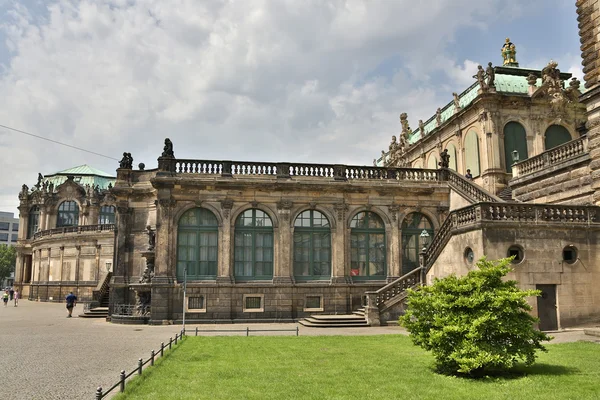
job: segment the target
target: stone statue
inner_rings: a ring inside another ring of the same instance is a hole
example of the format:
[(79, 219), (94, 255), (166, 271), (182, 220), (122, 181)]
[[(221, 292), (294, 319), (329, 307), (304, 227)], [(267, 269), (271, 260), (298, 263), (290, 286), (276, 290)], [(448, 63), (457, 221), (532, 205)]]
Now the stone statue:
[(43, 175), (40, 173), (38, 173), (37, 181), (36, 186), (35, 184), (36, 189), (40, 189), (42, 187)]
[(377, 159), (373, 159), (373, 166), (377, 166)]
[(448, 149), (445, 149), (441, 154), (440, 156), (441, 160), (438, 164), (441, 168), (449, 168), (450, 158), (450, 154), (448, 153)]
[(502, 47), (501, 50), (501, 54), (503, 58), (503, 65), (506, 65), (517, 64), (516, 57), (516, 47), (512, 42), (511, 43), (509, 38), (506, 38), (505, 43)]
[(419, 120), (418, 123), (419, 130), (421, 134), (421, 137), (424, 137), (425, 133), (425, 128), (424, 124), (422, 120)]
[(48, 190), (48, 182), (46, 181), (44, 181), (42, 185), (42, 190), (43, 192), (47, 192)]
[(165, 141), (163, 152), (161, 156), (162, 157), (168, 157), (173, 158), (174, 156), (173, 145), (169, 138), (166, 138)]
[(150, 225), (147, 225), (146, 227), (148, 238), (148, 249), (149, 251), (154, 250), (155, 246), (156, 235), (155, 231), (153, 231)]
[(29, 190), (28, 186), (25, 184), (22, 185), (21, 196), (23, 198), (27, 198)]
[(48, 192), (52, 194), (53, 192), (54, 194), (54, 183), (52, 182), (50, 182), (48, 186)]
[(384, 150), (381, 150), (381, 155), (382, 165), (385, 165), (386, 163), (386, 154)]
[(150, 261), (149, 260), (146, 262), (146, 266), (138, 282), (141, 283), (151, 283), (152, 280), (154, 276), (154, 264)]
[(460, 102), (458, 94), (455, 91), (453, 94), (453, 101), (455, 109), (455, 112), (461, 109), (460, 104)]
[(495, 88), (495, 73), (494, 68), (492, 64), (492, 62), (488, 62), (488, 66), (486, 69), (487, 83), (487, 87), (491, 89)]
[(535, 74), (531, 73), (526, 77), (529, 86), (535, 86), (537, 82), (538, 77)]
[(476, 75), (473, 76), (473, 78), (476, 78), (480, 86), (481, 90), (485, 91), (486, 89), (487, 91), (487, 86), (485, 80), (485, 72), (482, 66), (478, 64), (478, 69)]
[(576, 77), (572, 77), (571, 81), (569, 83), (569, 88), (565, 89), (569, 97), (572, 102), (579, 102), (579, 97), (581, 94), (580, 90), (579, 90), (581, 83)]
[(408, 139), (408, 138), (412, 133), (412, 131), (409, 125), (407, 117), (407, 113), (401, 113), (400, 118), (402, 129), (401, 133), (404, 137)]
[(135, 311), (136, 316), (145, 316), (150, 313), (151, 297), (151, 293), (148, 291), (136, 291), (136, 306), (135, 304), (136, 313)]
[(436, 111), (436, 121), (437, 127), (441, 126), (442, 122), (441, 117), (441, 112), (442, 114), (441, 108), (438, 108)]
[(547, 94), (550, 98), (550, 104), (553, 111), (559, 113), (563, 111), (566, 104), (570, 101), (563, 89), (563, 83), (560, 77), (560, 70), (556, 68), (558, 64), (554, 61), (552, 59), (542, 71), (542, 86), (547, 92)]
[(109, 190), (113, 188), (113, 186), (111, 182), (109, 182), (108, 187)]
[(144, 171), (145, 169), (145, 165), (144, 163), (140, 163), (139, 162), (138, 167), (140, 171)]
[(398, 147), (397, 139), (395, 135), (393, 135), (392, 138), (392, 140), (389, 146), (389, 151), (392, 152), (396, 151)]
[(133, 159), (130, 153), (123, 152), (123, 157), (120, 162), (120, 168), (123, 169), (132, 169)]

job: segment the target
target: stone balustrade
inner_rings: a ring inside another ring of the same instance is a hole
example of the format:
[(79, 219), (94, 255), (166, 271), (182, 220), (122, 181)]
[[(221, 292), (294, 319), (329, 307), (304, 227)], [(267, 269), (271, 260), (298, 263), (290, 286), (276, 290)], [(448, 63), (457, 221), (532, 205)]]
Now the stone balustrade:
[(288, 179), (296, 177), (305, 177), (329, 179), (346, 181), (365, 180), (390, 180), (436, 182), (444, 180), (444, 175), (441, 170), (432, 170), (413, 168), (391, 168), (368, 166), (352, 166), (337, 164), (278, 163), (270, 162), (252, 162), (178, 159), (161, 159), (160, 170), (177, 174), (214, 175), (225, 177), (238, 177), (259, 176)]
[(561, 163), (587, 153), (588, 149), (588, 142), (587, 135), (566, 143), (523, 161), (514, 164), (512, 167), (513, 178), (515, 178), (547, 169), (547, 168)]
[(502, 199), (492, 194), (470, 180), (465, 178), (449, 168), (447, 171), (448, 177), (448, 182), (451, 187), (460, 193), (462, 193), (474, 202), (505, 202)]
[(97, 225), (86, 225), (76, 226), (62, 227), (45, 230), (34, 233), (33, 238), (35, 240), (46, 237), (52, 236), (63, 235), (72, 233), (77, 234), (88, 232), (109, 232), (115, 230), (115, 224), (99, 224)]
[(600, 224), (600, 206), (586, 206), (545, 204), (495, 203), (486, 202), (476, 204), (451, 212), (435, 235), (425, 254), (424, 267), (429, 270), (451, 237), (454, 229), (482, 222), (511, 223), (546, 224), (550, 223), (565, 224), (580, 224), (585, 225)]

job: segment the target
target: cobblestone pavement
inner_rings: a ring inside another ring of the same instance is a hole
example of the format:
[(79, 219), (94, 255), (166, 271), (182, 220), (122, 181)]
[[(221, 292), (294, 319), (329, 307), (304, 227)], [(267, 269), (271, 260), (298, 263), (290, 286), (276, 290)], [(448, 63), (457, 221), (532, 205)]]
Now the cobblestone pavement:
[[(159, 349), (161, 341), (167, 341), (181, 330), (180, 326), (117, 325), (108, 323), (101, 319), (66, 318), (65, 304), (29, 302), (23, 299), (18, 307), (0, 307), (0, 363), (2, 367), (0, 383), (0, 399), (93, 399), (96, 386), (107, 388), (117, 382), (120, 369), (131, 371), (137, 364), (138, 358), (148, 358), (152, 349)], [(230, 325), (190, 325), (191, 335), (196, 327), (204, 331), (201, 335), (224, 335), (217, 330), (245, 330), (247, 326), (251, 329), (250, 335), (294, 335), (294, 332), (251, 332), (260, 329), (296, 329), (297, 324), (247, 324)], [(299, 326), (300, 335), (350, 335), (407, 334), (402, 328), (395, 326), (364, 328), (336, 328), (321, 329)], [(581, 329), (552, 333), (555, 338), (552, 343), (586, 340), (600, 342), (600, 338), (585, 335)], [(74, 315), (82, 311), (82, 307), (77, 305)], [(245, 335), (245, 332), (231, 332), (230, 335)]]

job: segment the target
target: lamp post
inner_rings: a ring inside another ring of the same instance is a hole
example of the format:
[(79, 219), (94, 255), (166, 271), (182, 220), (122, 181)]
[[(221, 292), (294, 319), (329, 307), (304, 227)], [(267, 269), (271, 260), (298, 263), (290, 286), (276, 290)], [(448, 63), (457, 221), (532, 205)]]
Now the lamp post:
[(421, 283), (424, 284), (425, 282), (425, 256), (427, 248), (427, 246), (429, 243), (430, 235), (424, 228), (420, 235), (421, 245), (423, 246), (419, 254), (419, 260), (421, 271)]
[(514, 149), (516, 150), (513, 150), (512, 155), (513, 164), (515, 164), (519, 162), (519, 158), (520, 159), (518, 150)]
[(187, 276), (187, 266), (184, 270), (183, 291), (183, 304), (182, 311), (183, 315), (182, 320), (182, 327), (184, 335), (185, 335), (185, 323), (186, 303), (186, 296)]

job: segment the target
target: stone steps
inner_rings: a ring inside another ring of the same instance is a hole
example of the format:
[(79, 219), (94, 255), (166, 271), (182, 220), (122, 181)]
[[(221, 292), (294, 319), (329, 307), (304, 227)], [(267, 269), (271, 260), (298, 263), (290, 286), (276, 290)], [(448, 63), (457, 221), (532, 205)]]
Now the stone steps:
[(85, 310), (83, 314), (79, 314), (80, 319), (81, 318), (104, 318), (108, 317), (108, 307), (96, 307), (86, 311)]
[(364, 316), (364, 311), (358, 310), (349, 315), (310, 315), (312, 316), (297, 321), (302, 325), (308, 327), (328, 328), (351, 327), (367, 327), (369, 326)]

